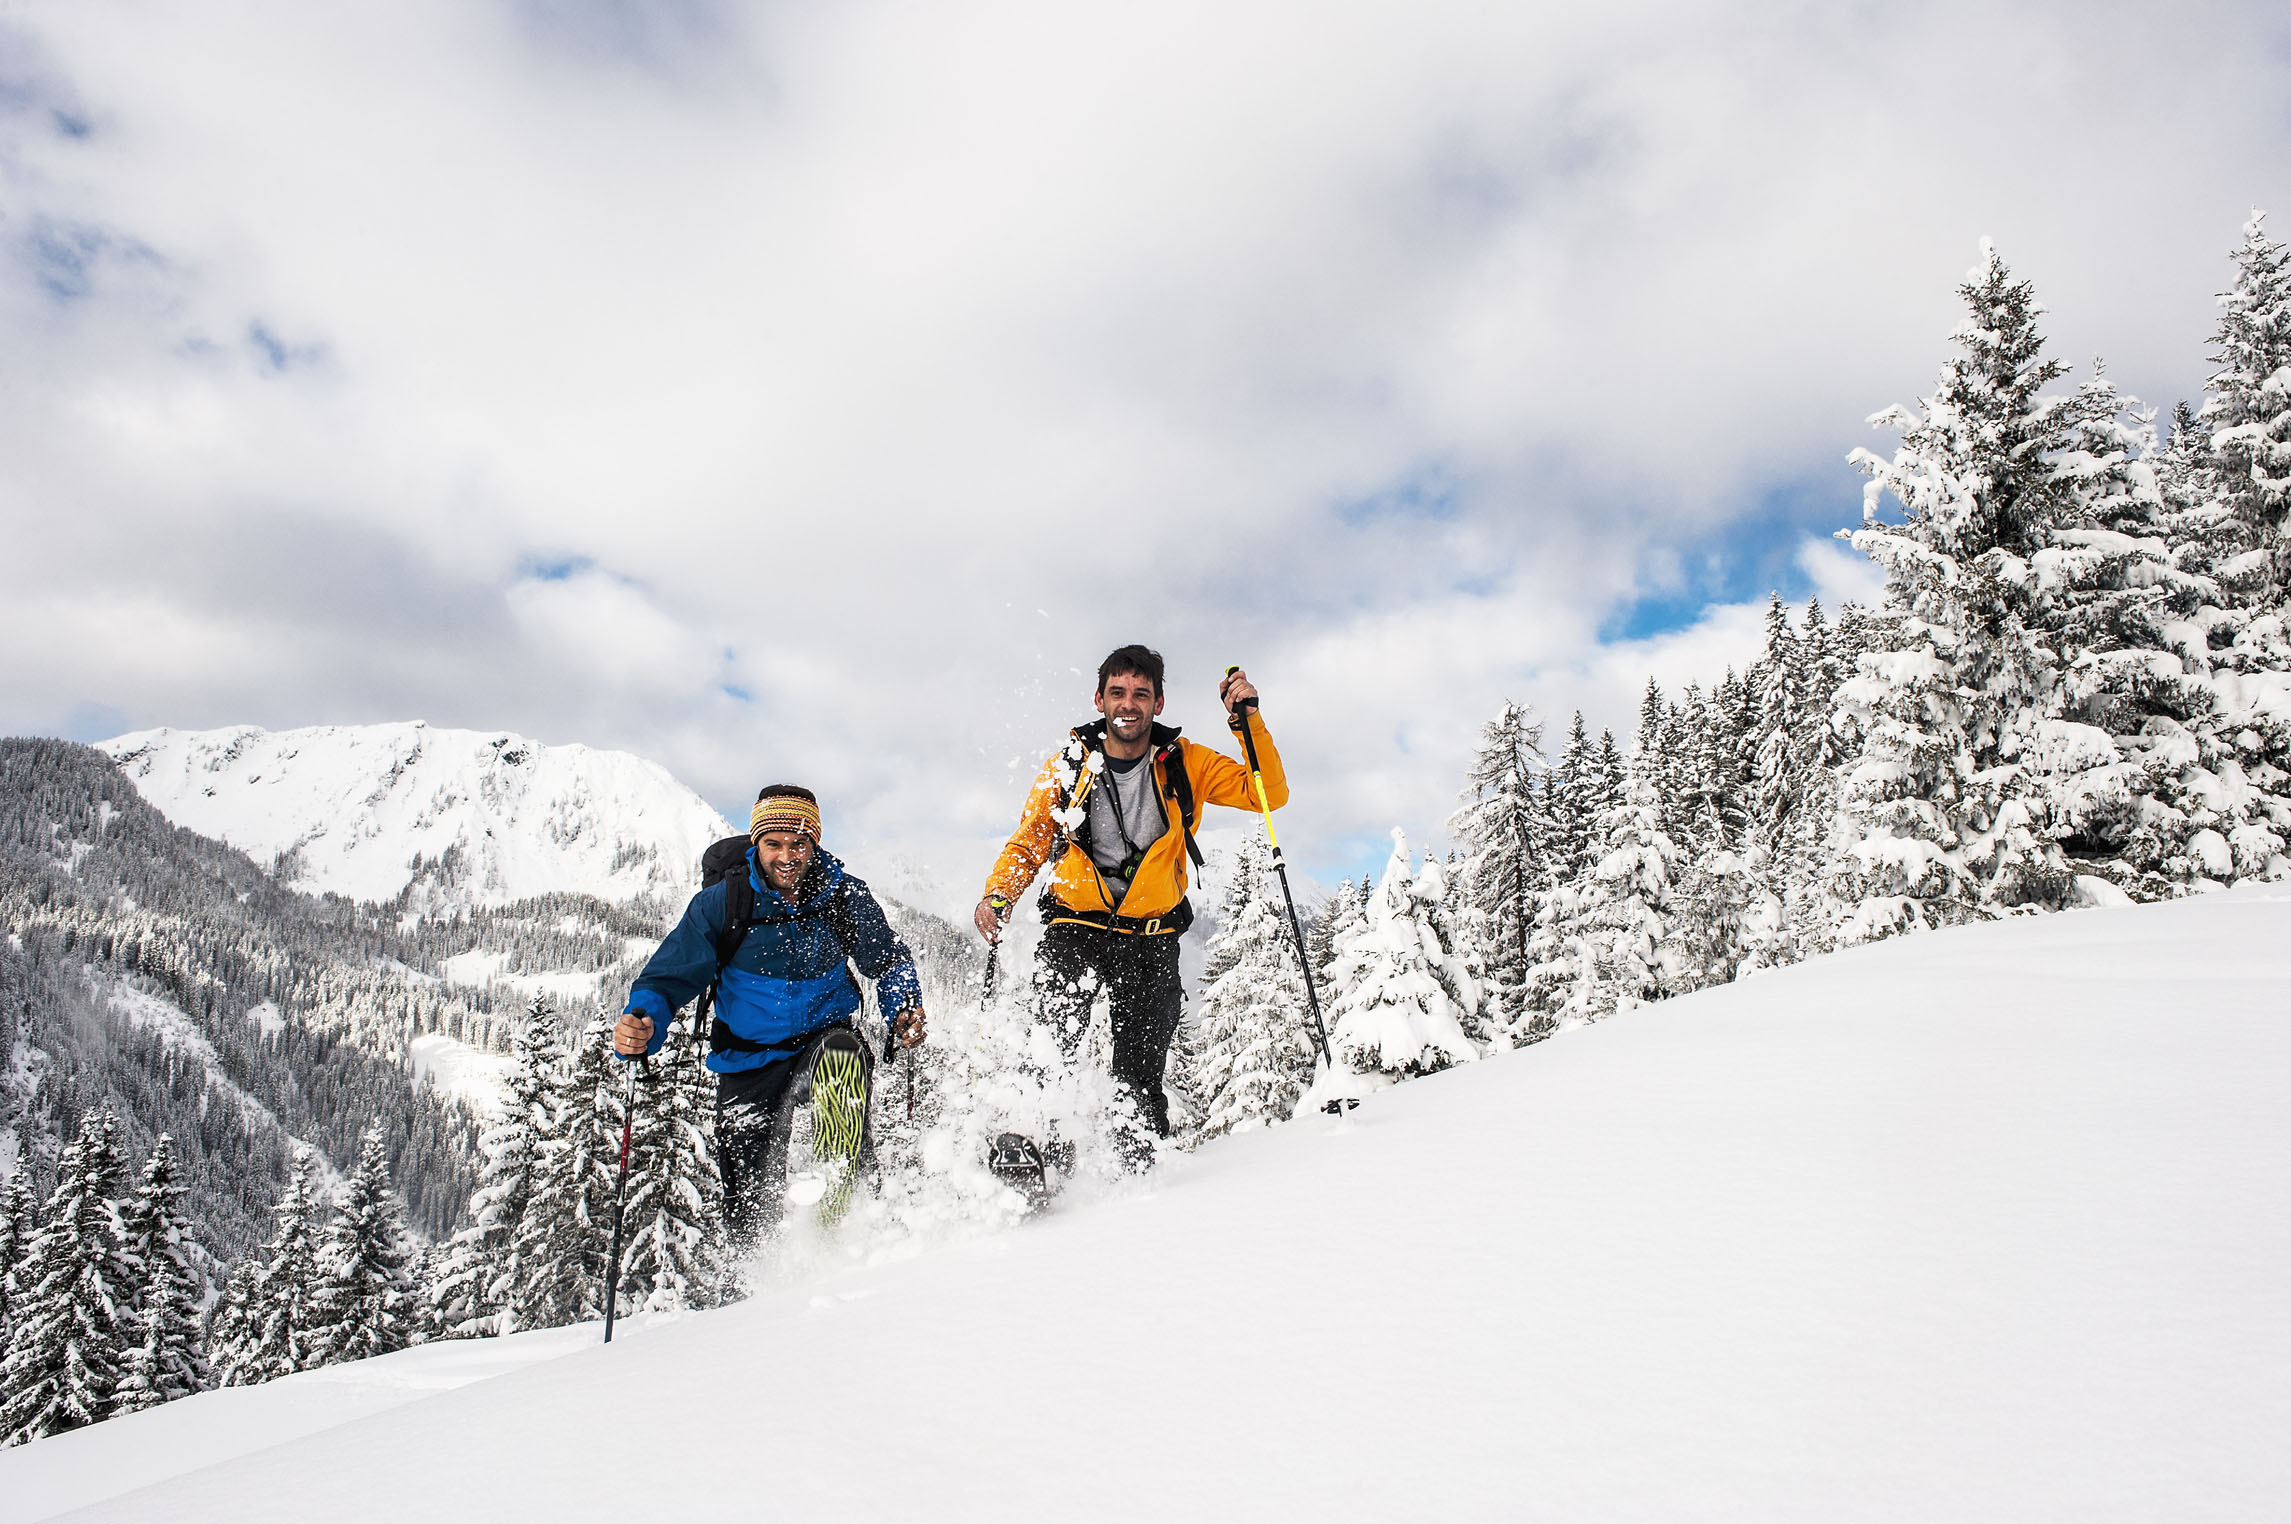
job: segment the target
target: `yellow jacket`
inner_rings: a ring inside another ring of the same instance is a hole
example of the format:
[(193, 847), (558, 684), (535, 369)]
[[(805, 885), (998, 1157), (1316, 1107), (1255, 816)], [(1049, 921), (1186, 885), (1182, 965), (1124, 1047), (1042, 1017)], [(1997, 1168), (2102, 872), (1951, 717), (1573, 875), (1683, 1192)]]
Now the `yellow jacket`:
[[(985, 893), (1016, 901), (1054, 856), (1054, 876), (1048, 892), (1059, 907), (1088, 914), (1112, 913), (1141, 920), (1161, 917), (1183, 901), (1188, 887), (1186, 834), (1170, 779), (1170, 757), (1180, 754), (1195, 805), (1196, 824), (1201, 806), (1214, 804), (1255, 811), (1258, 802), (1246, 765), (1156, 724), (1149, 755), (1167, 823), (1164, 833), (1148, 850), (1120, 903), (1111, 901), (1107, 884), (1087, 850), (1072, 841), (1068, 832), (1081, 824), (1088, 790), (1104, 757), (1089, 755), (1102, 745), (1102, 728), (1084, 727), (1044, 764), (1026, 800), (1021, 820), (986, 881)], [(1281, 760), (1258, 710), (1246, 710), (1269, 806), (1278, 810), (1289, 796)]]

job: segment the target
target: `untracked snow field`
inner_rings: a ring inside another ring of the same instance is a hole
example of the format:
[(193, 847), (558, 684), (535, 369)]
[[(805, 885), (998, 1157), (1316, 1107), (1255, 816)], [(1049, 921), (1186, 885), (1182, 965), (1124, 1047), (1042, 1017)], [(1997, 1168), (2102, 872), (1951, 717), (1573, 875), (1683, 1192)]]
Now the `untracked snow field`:
[[(1320, 1117), (1205, 1147), (1124, 1194), (921, 1255), (834, 1272), (599, 1347), (592, 1329), (431, 1349), (175, 1405), (0, 1455), (0, 1517), (180, 1521), (487, 1519), (1330, 1519), (2279, 1520), (2291, 1516), (2291, 894), (2245, 890), (2172, 905), (2077, 912), (1885, 943), (1673, 1002), (1376, 1096), (1344, 1123)], [(390, 1398), (323, 1411), (322, 1385), (404, 1371)]]

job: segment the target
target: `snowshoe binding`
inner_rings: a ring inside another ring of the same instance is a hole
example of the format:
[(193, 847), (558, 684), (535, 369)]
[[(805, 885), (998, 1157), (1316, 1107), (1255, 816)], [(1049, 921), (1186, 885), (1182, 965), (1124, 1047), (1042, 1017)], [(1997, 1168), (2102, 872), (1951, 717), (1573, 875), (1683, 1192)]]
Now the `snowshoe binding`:
[(1005, 1132), (994, 1137), (988, 1148), (988, 1167), (999, 1179), (1019, 1192), (1025, 1198), (1030, 1211), (1039, 1208), (1049, 1200), (1051, 1191), (1043, 1152), (1032, 1139), (1014, 1132)]
[(827, 1227), (836, 1224), (847, 1211), (859, 1177), (865, 1147), (869, 1097), (866, 1057), (857, 1038), (846, 1031), (831, 1034), (815, 1049), (810, 1088), (813, 1158), (825, 1181), (818, 1205), (819, 1221)]

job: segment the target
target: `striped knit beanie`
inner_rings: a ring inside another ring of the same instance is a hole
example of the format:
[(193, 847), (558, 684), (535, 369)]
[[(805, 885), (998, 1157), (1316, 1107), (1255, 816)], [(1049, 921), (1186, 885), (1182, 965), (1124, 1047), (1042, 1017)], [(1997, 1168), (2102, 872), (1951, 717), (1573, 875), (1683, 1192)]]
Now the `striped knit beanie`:
[(821, 817), (816, 797), (809, 789), (790, 784), (775, 784), (762, 789), (751, 815), (750, 836), (753, 841), (768, 831), (785, 831), (807, 835), (816, 846), (822, 839)]

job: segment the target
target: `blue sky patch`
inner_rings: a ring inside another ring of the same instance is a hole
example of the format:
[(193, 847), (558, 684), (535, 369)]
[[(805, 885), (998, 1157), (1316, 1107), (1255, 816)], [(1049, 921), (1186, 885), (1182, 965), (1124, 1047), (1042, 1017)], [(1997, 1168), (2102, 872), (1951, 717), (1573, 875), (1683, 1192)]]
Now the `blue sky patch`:
[(249, 323), (247, 335), (248, 344), (254, 350), (259, 366), (273, 374), (281, 374), (291, 369), (319, 363), (326, 357), (327, 349), (324, 344), (291, 344), (281, 338), (263, 322), (257, 320)]
[(521, 579), (548, 582), (563, 582), (594, 569), (595, 562), (584, 555), (558, 559), (527, 558), (520, 563), (518, 574)]
[(1692, 626), (1713, 605), (1752, 602), (1776, 591), (1791, 603), (1804, 599), (1814, 588), (1798, 557), (1807, 542), (1859, 524), (1861, 473), (1841, 461), (1834, 469), (1792, 480), (1769, 489), (1752, 508), (1701, 540), (1675, 547), (1681, 575), (1675, 584), (1649, 588), (1605, 622), (1598, 637), (1604, 645), (1633, 641)]
[(1445, 521), (1456, 517), (1460, 484), (1445, 463), (1433, 461), (1418, 465), (1392, 483), (1367, 496), (1335, 505), (1336, 516), (1347, 525), (1358, 528), (1384, 522)]
[(135, 728), (124, 710), (110, 704), (83, 702), (72, 706), (66, 718), (65, 735), (67, 739), (85, 744), (107, 739), (127, 733)]
[(92, 293), (96, 266), (113, 242), (102, 229), (86, 224), (57, 222), (42, 218), (31, 230), (28, 240), (28, 252), (37, 284), (50, 295), (63, 302), (83, 300)]

